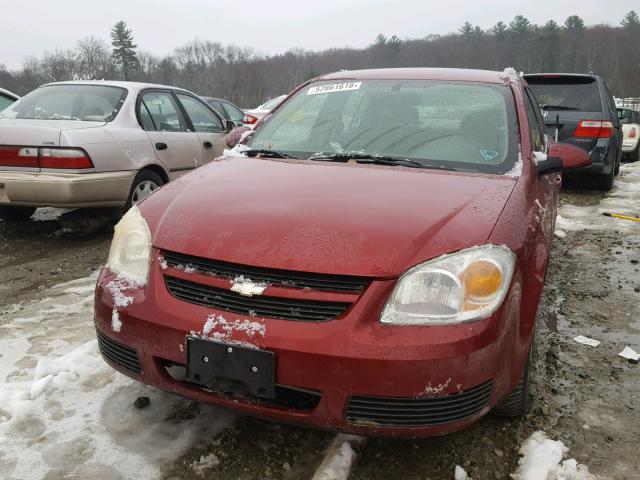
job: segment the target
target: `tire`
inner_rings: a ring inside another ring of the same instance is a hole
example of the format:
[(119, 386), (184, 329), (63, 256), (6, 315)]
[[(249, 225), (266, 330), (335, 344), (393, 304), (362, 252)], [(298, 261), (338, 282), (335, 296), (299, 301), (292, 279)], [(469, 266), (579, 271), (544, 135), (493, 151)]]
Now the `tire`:
[(7, 222), (17, 222), (26, 220), (32, 216), (36, 209), (35, 207), (15, 206), (0, 206), (0, 219), (1, 219)]
[(631, 153), (629, 160), (631, 162), (638, 162), (636, 161), (640, 160), (640, 142), (638, 142), (638, 145), (637, 145), (635, 150)]
[(156, 173), (150, 170), (143, 169), (135, 177), (124, 209), (127, 210), (141, 201), (166, 182)]
[(533, 344), (529, 352), (526, 363), (519, 382), (515, 389), (497, 403), (493, 410), (493, 414), (499, 417), (509, 419), (515, 419), (525, 415), (528, 411), (531, 403), (530, 394), (530, 371), (532, 360)]
[(601, 175), (596, 178), (596, 184), (598, 189), (602, 191), (609, 191), (613, 188), (615, 173), (615, 168), (612, 168), (611, 174), (605, 175)]

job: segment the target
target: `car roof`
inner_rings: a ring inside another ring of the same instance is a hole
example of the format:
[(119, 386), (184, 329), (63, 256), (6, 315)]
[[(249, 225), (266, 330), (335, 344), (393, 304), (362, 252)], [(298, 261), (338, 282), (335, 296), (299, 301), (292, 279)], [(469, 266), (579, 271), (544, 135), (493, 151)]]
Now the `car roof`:
[(1, 93), (12, 98), (16, 99), (16, 100), (20, 98), (19, 96), (8, 90), (1, 88), (0, 89), (0, 93)]
[(99, 80), (80, 80), (76, 81), (68, 81), (52, 82), (41, 86), (62, 85), (92, 85), (111, 86), (123, 88), (130, 91), (137, 91), (148, 88), (157, 88), (179, 90), (189, 92), (185, 89), (173, 86), (141, 82), (125, 81)]
[(341, 71), (332, 73), (318, 77), (316, 80), (370, 80), (374, 79), (393, 80), (441, 80), (482, 82), (487, 83), (504, 84), (506, 79), (507, 71), (496, 71), (469, 69), (447, 68), (387, 68), (385, 69), (371, 69), (346, 71)]

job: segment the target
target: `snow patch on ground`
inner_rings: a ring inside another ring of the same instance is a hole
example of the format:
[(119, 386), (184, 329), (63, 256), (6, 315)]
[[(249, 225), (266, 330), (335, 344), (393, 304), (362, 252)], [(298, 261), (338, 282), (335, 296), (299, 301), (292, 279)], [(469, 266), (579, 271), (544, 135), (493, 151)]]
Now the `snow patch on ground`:
[(568, 448), (560, 441), (555, 441), (548, 438), (544, 432), (537, 431), (521, 444), (519, 453), (522, 457), (519, 461), (518, 471), (511, 475), (513, 480), (594, 480), (594, 476), (590, 474), (587, 467), (577, 463), (574, 459), (562, 460), (563, 456), (568, 452)]
[(56, 220), (65, 213), (72, 211), (72, 209), (64, 209), (49, 207), (42, 207), (37, 209), (35, 213), (32, 215), (31, 219), (35, 221), (51, 221)]
[(589, 206), (579, 206), (567, 204), (560, 206), (556, 220), (556, 235), (561, 237), (568, 232), (587, 230), (599, 230), (604, 229), (625, 232), (637, 229), (637, 222), (603, 216), (603, 212), (617, 213), (634, 216), (640, 213), (640, 162), (621, 165), (620, 174), (615, 180), (613, 189), (605, 194), (605, 196), (598, 204)]
[(357, 456), (355, 451), (353, 445), (364, 442), (364, 438), (358, 436), (343, 434), (338, 434), (334, 439), (328, 449), (324, 459), (313, 476), (311, 480), (347, 480), (349, 477)]
[(472, 480), (468, 475), (464, 469), (458, 465), (455, 466), (454, 475), (454, 480)]
[[(176, 420), (175, 411), (189, 406), (189, 401), (145, 386), (118, 373), (106, 364), (99, 354), (93, 320), (93, 291), (97, 276), (96, 272), (88, 277), (57, 285), (41, 293), (31, 302), (9, 306), (0, 310), (0, 342), (0, 470), (2, 478), (30, 479), (53, 478), (120, 478), (125, 479), (160, 478), (163, 464), (171, 462), (204, 438), (210, 437), (231, 424), (235, 417), (226, 411), (202, 405), (198, 416), (189, 420)], [(133, 407), (133, 402), (140, 396), (150, 397), (150, 405), (142, 411)]]

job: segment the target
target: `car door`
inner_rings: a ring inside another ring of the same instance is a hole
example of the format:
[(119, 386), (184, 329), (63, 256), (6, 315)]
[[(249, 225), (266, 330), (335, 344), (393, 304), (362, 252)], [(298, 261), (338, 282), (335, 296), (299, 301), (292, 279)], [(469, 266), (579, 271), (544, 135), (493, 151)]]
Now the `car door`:
[(189, 94), (182, 92), (176, 92), (176, 96), (183, 108), (188, 118), (191, 127), (198, 137), (204, 152), (204, 163), (208, 162), (222, 155), (223, 151), (226, 147), (225, 139), (227, 132), (225, 128), (226, 122), (213, 108), (198, 98)]
[[(534, 222), (538, 224), (539, 231), (536, 235), (540, 237), (538, 241), (550, 249), (554, 230), (557, 211), (557, 204), (562, 177), (560, 173), (551, 173), (539, 177), (536, 187), (533, 216)], [(545, 133), (545, 125), (534, 94), (526, 87), (524, 102), (528, 119), (534, 162), (536, 158), (546, 154), (548, 138)]]
[(140, 93), (137, 106), (137, 114), (141, 125), (147, 134), (158, 159), (169, 171), (172, 179), (201, 165), (204, 161), (204, 155), (198, 135), (189, 128), (189, 124), (181, 108), (170, 90), (145, 90)]

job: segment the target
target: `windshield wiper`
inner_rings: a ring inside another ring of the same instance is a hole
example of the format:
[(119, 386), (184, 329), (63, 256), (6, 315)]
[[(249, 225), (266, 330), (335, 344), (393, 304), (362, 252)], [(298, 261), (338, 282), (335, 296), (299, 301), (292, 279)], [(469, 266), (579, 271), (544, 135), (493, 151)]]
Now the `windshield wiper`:
[(365, 163), (385, 165), (395, 165), (419, 168), (430, 168), (452, 170), (452, 169), (437, 165), (426, 164), (415, 160), (399, 157), (361, 153), (345, 153), (323, 154), (317, 154), (310, 157), (309, 160), (332, 161), (336, 161), (345, 162), (349, 160), (354, 160), (360, 163)]
[(265, 157), (271, 157), (287, 159), (293, 159), (298, 157), (286, 153), (274, 150), (264, 149), (251, 149), (240, 152), (250, 157), (254, 157), (258, 155)]
[(579, 108), (575, 107), (560, 105), (546, 104), (542, 104), (544, 105), (540, 105), (540, 109), (543, 110), (579, 110)]

